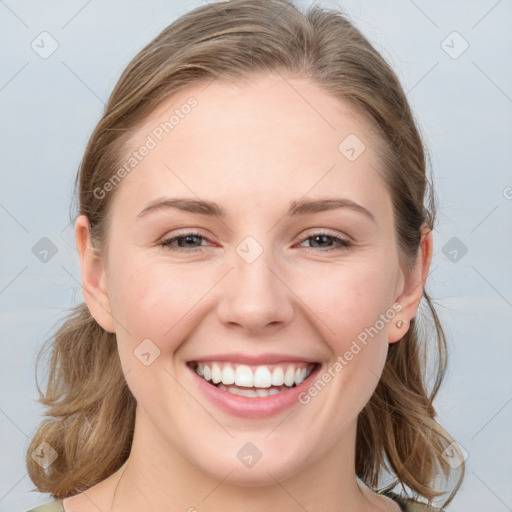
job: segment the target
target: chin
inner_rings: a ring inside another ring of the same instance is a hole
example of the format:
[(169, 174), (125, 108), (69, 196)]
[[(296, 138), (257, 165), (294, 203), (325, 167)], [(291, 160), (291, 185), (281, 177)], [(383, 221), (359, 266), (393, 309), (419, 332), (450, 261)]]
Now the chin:
[(272, 457), (277, 460), (270, 460), (263, 463), (263, 458), (256, 463), (253, 467), (244, 467), (243, 464), (226, 464), (221, 466), (225, 472), (219, 472), (219, 466), (216, 466), (214, 472), (209, 475), (216, 480), (223, 481), (228, 484), (241, 487), (259, 487), (272, 486), (279, 482), (287, 480), (297, 474), (300, 470), (302, 466), (289, 462), (284, 462), (276, 457)]
[[(282, 436), (271, 441), (265, 438), (267, 432), (259, 436), (251, 436), (250, 438), (246, 435), (229, 440), (228, 445), (219, 443), (214, 451), (208, 450), (208, 458), (203, 457), (199, 453), (195, 458), (195, 466), (216, 480), (243, 487), (262, 487), (276, 484), (276, 480), (280, 482), (293, 477), (311, 463), (311, 456), (305, 451), (304, 440), (297, 439), (297, 442), (285, 444)], [(247, 439), (253, 438), (253, 442)]]

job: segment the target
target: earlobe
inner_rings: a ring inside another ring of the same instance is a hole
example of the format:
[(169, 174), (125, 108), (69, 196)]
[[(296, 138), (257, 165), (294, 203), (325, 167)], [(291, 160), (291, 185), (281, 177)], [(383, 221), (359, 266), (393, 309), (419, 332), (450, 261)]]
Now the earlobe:
[(97, 250), (93, 247), (90, 236), (89, 222), (86, 215), (79, 215), (75, 224), (75, 236), (80, 262), (83, 296), (91, 314), (102, 328), (109, 332), (115, 332), (115, 326), (111, 312), (111, 305), (107, 290), (106, 281), (105, 267), (103, 259)]
[(421, 238), (414, 267), (409, 270), (403, 281), (403, 288), (399, 296), (395, 302), (401, 304), (402, 308), (396, 316), (396, 320), (391, 326), (389, 334), (389, 343), (393, 343), (401, 340), (408, 330), (410, 325), (410, 321), (415, 315), (419, 307), (423, 293), (426, 279), (428, 275), (432, 257), (433, 249), (433, 243), (432, 230), (425, 225), (421, 231)]

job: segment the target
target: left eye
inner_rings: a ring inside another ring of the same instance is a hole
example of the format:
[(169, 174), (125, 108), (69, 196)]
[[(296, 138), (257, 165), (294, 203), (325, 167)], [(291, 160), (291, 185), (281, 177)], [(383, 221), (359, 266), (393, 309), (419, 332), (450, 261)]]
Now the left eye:
[[(208, 240), (199, 233), (189, 232), (170, 238), (164, 240), (158, 244), (170, 250), (180, 252), (190, 252), (201, 251), (200, 247), (202, 246), (201, 241)], [(321, 251), (319, 252), (327, 252), (333, 250), (341, 250), (349, 248), (352, 244), (350, 241), (328, 233), (320, 232), (311, 235), (305, 238), (302, 243), (309, 241), (314, 241), (315, 244), (325, 244), (326, 242), (330, 242), (329, 246), (320, 247)], [(199, 247), (198, 245), (192, 247), (185, 244), (196, 244), (199, 243)], [(309, 247), (314, 249), (318, 247)]]
[[(191, 247), (187, 250), (187, 245), (183, 246), (182, 243), (194, 243), (194, 238), (197, 239), (206, 240), (205, 237), (197, 233), (190, 232), (164, 240), (158, 245), (160, 245), (170, 250), (178, 252), (191, 252), (197, 249), (197, 247)], [(178, 245), (172, 244), (177, 240)]]

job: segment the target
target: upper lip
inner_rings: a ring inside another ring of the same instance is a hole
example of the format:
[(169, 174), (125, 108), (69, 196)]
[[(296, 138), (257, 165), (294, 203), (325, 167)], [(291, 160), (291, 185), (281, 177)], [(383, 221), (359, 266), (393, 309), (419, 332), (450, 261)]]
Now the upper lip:
[(251, 355), (236, 353), (223, 353), (225, 354), (203, 355), (188, 361), (188, 363), (205, 362), (234, 362), (249, 365), (257, 365), (272, 364), (290, 362), (299, 362), (314, 363), (318, 362), (318, 359), (279, 353), (271, 353), (256, 355)]

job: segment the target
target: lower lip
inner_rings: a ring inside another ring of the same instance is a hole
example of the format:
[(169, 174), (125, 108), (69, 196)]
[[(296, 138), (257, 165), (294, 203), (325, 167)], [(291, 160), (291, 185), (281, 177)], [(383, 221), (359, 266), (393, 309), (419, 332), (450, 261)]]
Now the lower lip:
[(276, 394), (263, 397), (245, 397), (233, 394), (227, 391), (223, 391), (214, 385), (209, 383), (197, 374), (194, 368), (190, 368), (198, 387), (205, 396), (219, 408), (228, 413), (238, 416), (249, 418), (263, 418), (272, 416), (278, 414), (294, 405), (299, 405), (298, 396), (308, 389), (320, 369), (320, 365), (318, 365), (305, 380), (300, 384), (294, 387)]

